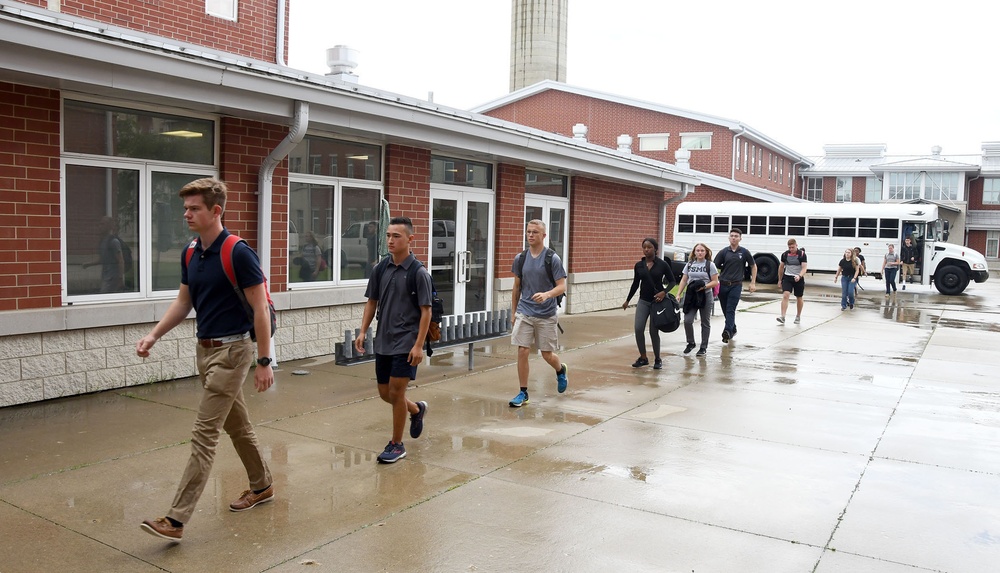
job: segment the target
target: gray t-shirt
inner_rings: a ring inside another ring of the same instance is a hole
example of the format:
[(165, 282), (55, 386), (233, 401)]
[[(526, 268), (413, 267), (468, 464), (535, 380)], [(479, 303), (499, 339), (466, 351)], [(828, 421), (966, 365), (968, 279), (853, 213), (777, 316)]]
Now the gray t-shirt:
[[(378, 301), (379, 306), (377, 335), (373, 343), (374, 353), (384, 355), (408, 354), (416, 341), (420, 323), (421, 310), (413, 305), (411, 294), (407, 292), (406, 275), (411, 265), (416, 264), (415, 257), (411, 253), (399, 266), (395, 265), (390, 256), (387, 266), (378, 283), (377, 293), (374, 285), (379, 275), (375, 271), (370, 278), (365, 294), (367, 298)], [(432, 279), (426, 268), (421, 268), (416, 277), (417, 299), (420, 306), (430, 306), (432, 301)]]
[(683, 270), (683, 274), (688, 276), (688, 282), (699, 280), (710, 283), (712, 275), (718, 274), (718, 270), (712, 261), (706, 260), (704, 261), (689, 261), (685, 266)]
[(886, 253), (885, 258), (886, 268), (896, 268), (901, 259), (898, 254), (893, 252), (894, 253)]
[[(557, 301), (553, 298), (538, 304), (530, 299), (536, 293), (549, 291), (555, 286), (550, 280), (545, 264), (545, 250), (537, 257), (531, 256), (530, 251), (522, 269), (520, 298), (517, 305), (517, 311), (525, 316), (538, 317), (550, 317), (555, 315), (557, 311)], [(557, 281), (568, 276), (558, 255), (554, 254), (552, 260), (552, 278)], [(516, 276), (519, 258), (523, 255), (523, 251), (514, 258), (511, 270)]]

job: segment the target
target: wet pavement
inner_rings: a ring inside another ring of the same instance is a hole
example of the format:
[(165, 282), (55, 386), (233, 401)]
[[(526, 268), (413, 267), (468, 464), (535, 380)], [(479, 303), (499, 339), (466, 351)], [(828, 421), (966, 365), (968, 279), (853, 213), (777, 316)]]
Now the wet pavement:
[(530, 404), (517, 410), (506, 404), (517, 392), (514, 349), (505, 341), (477, 344), (474, 372), (468, 372), (465, 347), (438, 350), (407, 395), (430, 404), (423, 437), (406, 441), (408, 457), (392, 466), (375, 464), (390, 432), (389, 406), (377, 399), (371, 363), (337, 367), (329, 357), (280, 364), (275, 388), (259, 395), (247, 384), (249, 407), (274, 476), (277, 500), (241, 514), (226, 507), (246, 488), (246, 475), (226, 437), (222, 439), (211, 479), (180, 544), (169, 544), (140, 531), (139, 522), (166, 513), (189, 452), (189, 436), (200, 392), (192, 379), (0, 409), (0, 573), (63, 571), (399, 571), (522, 571), (833, 572), (912, 573), (921, 571), (984, 572), (1000, 570), (1000, 362), (1000, 279), (970, 287), (962, 297), (945, 297), (919, 285), (885, 299), (879, 281), (866, 279), (855, 310), (841, 312), (833, 277), (819, 276), (809, 280), (801, 325), (776, 323), (780, 295), (772, 285), (744, 298), (737, 320), (740, 333), (728, 346), (720, 342), (723, 319), (717, 308), (707, 357), (683, 356), (683, 331), (663, 335), (664, 370), (629, 368), (637, 353), (631, 331), (633, 311), (608, 311), (564, 318), (561, 359), (569, 365), (569, 391), (559, 396), (551, 369), (535, 356), (531, 362)]

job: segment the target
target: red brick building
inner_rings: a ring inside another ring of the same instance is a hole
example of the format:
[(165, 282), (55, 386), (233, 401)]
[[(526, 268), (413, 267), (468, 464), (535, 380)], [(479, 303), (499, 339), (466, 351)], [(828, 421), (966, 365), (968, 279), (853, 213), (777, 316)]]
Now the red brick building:
[[(451, 314), (509, 308), (511, 259), (522, 249), (524, 220), (539, 217), (549, 224), (549, 240), (571, 271), (567, 313), (619, 307), (640, 250), (637, 237), (665, 233), (659, 206), (701, 182), (695, 173), (664, 162), (520, 125), (284, 67), (288, 4), (281, 0), (243, 0), (239, 2), (62, 1), (34, 0), (0, 3), (0, 287), (0, 406), (194, 375), (194, 320), (189, 320), (161, 340), (150, 360), (136, 357), (133, 344), (163, 313), (178, 290), (181, 251), (189, 239), (176, 190), (195, 177), (219, 176), (231, 187), (223, 223), (258, 249), (280, 314), (274, 350), (279, 361), (329, 354), (359, 324), (369, 255), (363, 229), (383, 212), (383, 199), (392, 215), (409, 215), (416, 225), (415, 254), (429, 264)], [(315, 279), (301, 272), (302, 246), (315, 239), (328, 265)], [(125, 245), (122, 263), (101, 255), (112, 233)], [(629, 237), (618, 232), (627, 220)]]

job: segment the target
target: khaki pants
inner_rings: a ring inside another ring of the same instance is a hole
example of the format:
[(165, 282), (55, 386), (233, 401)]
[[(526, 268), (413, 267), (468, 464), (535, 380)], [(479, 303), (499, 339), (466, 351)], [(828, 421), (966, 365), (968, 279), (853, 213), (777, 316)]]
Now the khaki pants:
[(252, 363), (254, 343), (248, 339), (213, 348), (205, 348), (199, 345), (197, 349), (197, 365), (204, 390), (194, 426), (190, 457), (167, 516), (183, 523), (188, 522), (205, 487), (213, 464), (221, 429), (228, 433), (235, 448), (247, 471), (250, 487), (256, 491), (271, 485), (271, 476), (257, 441), (244, 400), (242, 387)]

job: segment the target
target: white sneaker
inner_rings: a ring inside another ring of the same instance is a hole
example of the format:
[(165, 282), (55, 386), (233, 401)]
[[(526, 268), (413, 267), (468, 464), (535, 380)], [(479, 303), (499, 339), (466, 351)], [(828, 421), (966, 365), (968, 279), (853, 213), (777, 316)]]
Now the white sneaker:
[(800, 316), (796, 316), (794, 320), (794, 324), (799, 324), (800, 322)]

